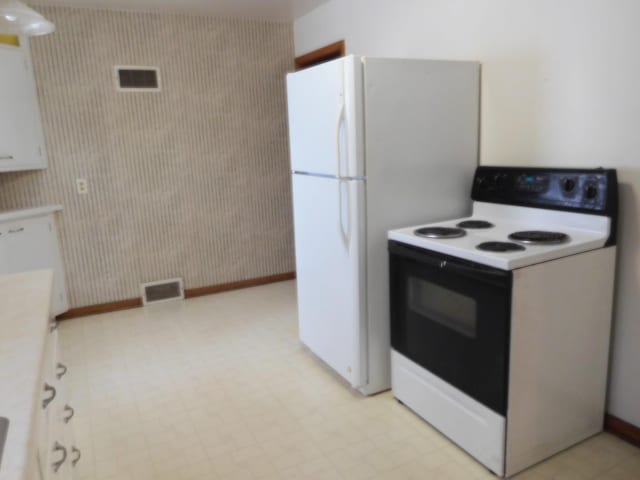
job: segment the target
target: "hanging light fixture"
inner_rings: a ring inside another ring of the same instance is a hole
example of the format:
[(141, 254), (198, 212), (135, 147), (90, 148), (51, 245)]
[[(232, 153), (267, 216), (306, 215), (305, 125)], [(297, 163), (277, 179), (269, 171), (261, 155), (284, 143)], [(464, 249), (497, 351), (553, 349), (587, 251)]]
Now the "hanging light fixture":
[(20, 35), (33, 36), (48, 34), (55, 31), (55, 25), (37, 12), (21, 2), (16, 0), (0, 0), (0, 34)]

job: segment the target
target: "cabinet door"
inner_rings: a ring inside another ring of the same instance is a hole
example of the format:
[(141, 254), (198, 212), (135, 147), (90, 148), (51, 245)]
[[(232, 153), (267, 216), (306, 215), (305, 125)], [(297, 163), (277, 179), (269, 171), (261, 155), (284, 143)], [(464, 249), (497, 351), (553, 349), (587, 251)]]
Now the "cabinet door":
[(39, 401), (37, 405), (38, 419), (37, 439), (42, 462), (43, 470), (47, 460), (47, 453), (49, 448), (50, 424), (50, 413), (54, 408), (56, 397), (58, 393), (55, 385), (54, 374), (54, 365), (57, 347), (57, 331), (51, 330), (46, 337), (45, 344), (42, 367), (41, 384), (41, 392)]
[(27, 49), (27, 45), (20, 47), (0, 45), (0, 102), (1, 107), (0, 112), (0, 172), (22, 170), (46, 168), (46, 157), (43, 146), (42, 129), (34, 81)]
[(62, 352), (58, 350), (56, 365), (56, 379), (60, 395), (59, 420), (56, 427), (61, 430), (61, 437), (64, 438), (64, 443), (68, 450), (68, 464), (66, 468), (66, 478), (71, 479), (75, 479), (79, 478), (79, 464), (81, 460), (82, 453), (77, 443), (75, 431), (75, 404), (70, 394), (69, 380), (68, 378), (69, 372)]
[(67, 376), (68, 372), (66, 365), (62, 362), (58, 345), (57, 331), (53, 331), (50, 336), (51, 345), (48, 349), (47, 355), (48, 363), (45, 368), (45, 375), (49, 376), (49, 381), (55, 390), (55, 395), (46, 408), (47, 418), (47, 437), (46, 452), (47, 460), (44, 464), (44, 478), (48, 480), (69, 480), (73, 478), (74, 466), (79, 459), (79, 452), (75, 445), (74, 433), (71, 427), (74, 411), (70, 404)]
[[(66, 444), (69, 446), (69, 458), (67, 479), (75, 480), (80, 478), (79, 470), (81, 467), (79, 466), (82, 459), (82, 453), (77, 443), (73, 419), (64, 424)], [(68, 414), (66, 418), (68, 418)]]
[(54, 254), (51, 241), (52, 233), (49, 228), (48, 222), (43, 218), (36, 218), (6, 223), (2, 229), (5, 233), (4, 246), (6, 251), (5, 268), (7, 273), (14, 273), (54, 267), (52, 258)]
[(69, 456), (69, 452), (64, 442), (62, 430), (59, 426), (62, 410), (62, 403), (64, 394), (56, 374), (57, 352), (57, 330), (52, 330), (47, 337), (45, 345), (42, 376), (43, 384), (42, 401), (38, 404), (39, 416), (38, 451), (39, 469), (44, 479), (63, 478)]
[(81, 459), (81, 452), (77, 445), (75, 434), (74, 423), (75, 410), (69, 395), (69, 386), (66, 378), (67, 368), (63, 363), (58, 360), (56, 367), (56, 383), (59, 394), (59, 400), (58, 404), (54, 410), (52, 410), (53, 419), (50, 425), (53, 439), (65, 447), (67, 456), (66, 460), (52, 478), (68, 480), (79, 478), (78, 469), (78, 464)]
[(63, 437), (59, 439), (52, 439), (48, 455), (49, 460), (44, 469), (44, 478), (47, 480), (69, 480), (71, 477), (71, 459), (72, 453), (71, 449), (66, 442), (66, 439)]
[(68, 309), (68, 303), (66, 291), (66, 284), (53, 215), (43, 217), (33, 218), (20, 221), (9, 222), (0, 226), (0, 273), (14, 273), (46, 269), (51, 269), (54, 273), (54, 292), (52, 310), (53, 315), (58, 315)]

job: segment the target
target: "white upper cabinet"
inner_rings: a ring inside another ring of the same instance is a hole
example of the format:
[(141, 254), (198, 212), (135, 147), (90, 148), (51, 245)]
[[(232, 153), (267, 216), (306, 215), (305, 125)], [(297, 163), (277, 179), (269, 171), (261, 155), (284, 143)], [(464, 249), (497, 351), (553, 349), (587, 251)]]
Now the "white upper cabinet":
[(24, 170), (43, 169), (47, 167), (47, 158), (44, 143), (44, 139), (38, 102), (28, 43), (27, 39), (21, 39), (21, 47), (0, 44), (0, 172), (4, 172)]

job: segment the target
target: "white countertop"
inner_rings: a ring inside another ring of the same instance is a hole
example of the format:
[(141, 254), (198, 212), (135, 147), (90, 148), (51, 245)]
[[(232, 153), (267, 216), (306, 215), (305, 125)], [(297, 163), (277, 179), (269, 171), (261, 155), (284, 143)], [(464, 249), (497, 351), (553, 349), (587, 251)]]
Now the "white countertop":
[(46, 337), (48, 333), (53, 280), (52, 271), (45, 270), (0, 276), (0, 416), (9, 418), (10, 423), (0, 470), (0, 480), (21, 480), (25, 478), (30, 464), (33, 460), (35, 439), (33, 434), (38, 404), (42, 389), (40, 378)]
[(0, 223), (17, 220), (19, 220), (41, 216), (63, 210), (63, 207), (60, 205), (51, 205), (47, 206), (28, 209), (0, 212)]

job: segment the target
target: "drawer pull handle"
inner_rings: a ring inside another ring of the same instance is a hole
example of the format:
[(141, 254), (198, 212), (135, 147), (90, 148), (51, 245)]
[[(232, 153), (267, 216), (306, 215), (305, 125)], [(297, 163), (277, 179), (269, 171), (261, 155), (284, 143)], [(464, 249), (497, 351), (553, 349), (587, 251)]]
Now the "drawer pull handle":
[(62, 379), (66, 374), (68, 370), (68, 368), (63, 364), (59, 362), (58, 364), (57, 362), (57, 369), (63, 371), (59, 371), (56, 376), (58, 380)]
[(10, 155), (2, 155), (4, 156), (0, 156), (0, 160), (13, 160), (14, 158), (14, 156)]
[(69, 404), (65, 405), (64, 410), (65, 412), (69, 412), (69, 414), (68, 416), (64, 418), (64, 423), (66, 424), (74, 417), (75, 411)]
[(74, 446), (73, 448), (72, 446), (72, 454), (76, 454), (77, 455), (76, 457), (72, 459), (72, 466), (75, 467), (77, 463), (78, 463), (82, 456), (80, 450)]
[(50, 398), (45, 398), (43, 401), (43, 409), (46, 409), (51, 402), (55, 399), (57, 393), (55, 388), (45, 383), (45, 387), (44, 388), (45, 392), (50, 392), (51, 394)]
[(23, 227), (16, 229), (7, 231), (10, 234), (14, 234), (23, 232), (25, 230), (24, 227)]
[(53, 450), (54, 453), (58, 452), (62, 452), (62, 457), (60, 461), (52, 463), (52, 466), (54, 473), (57, 473), (60, 468), (65, 462), (67, 458), (67, 449), (62, 445), (58, 442), (57, 441), (54, 445)]

